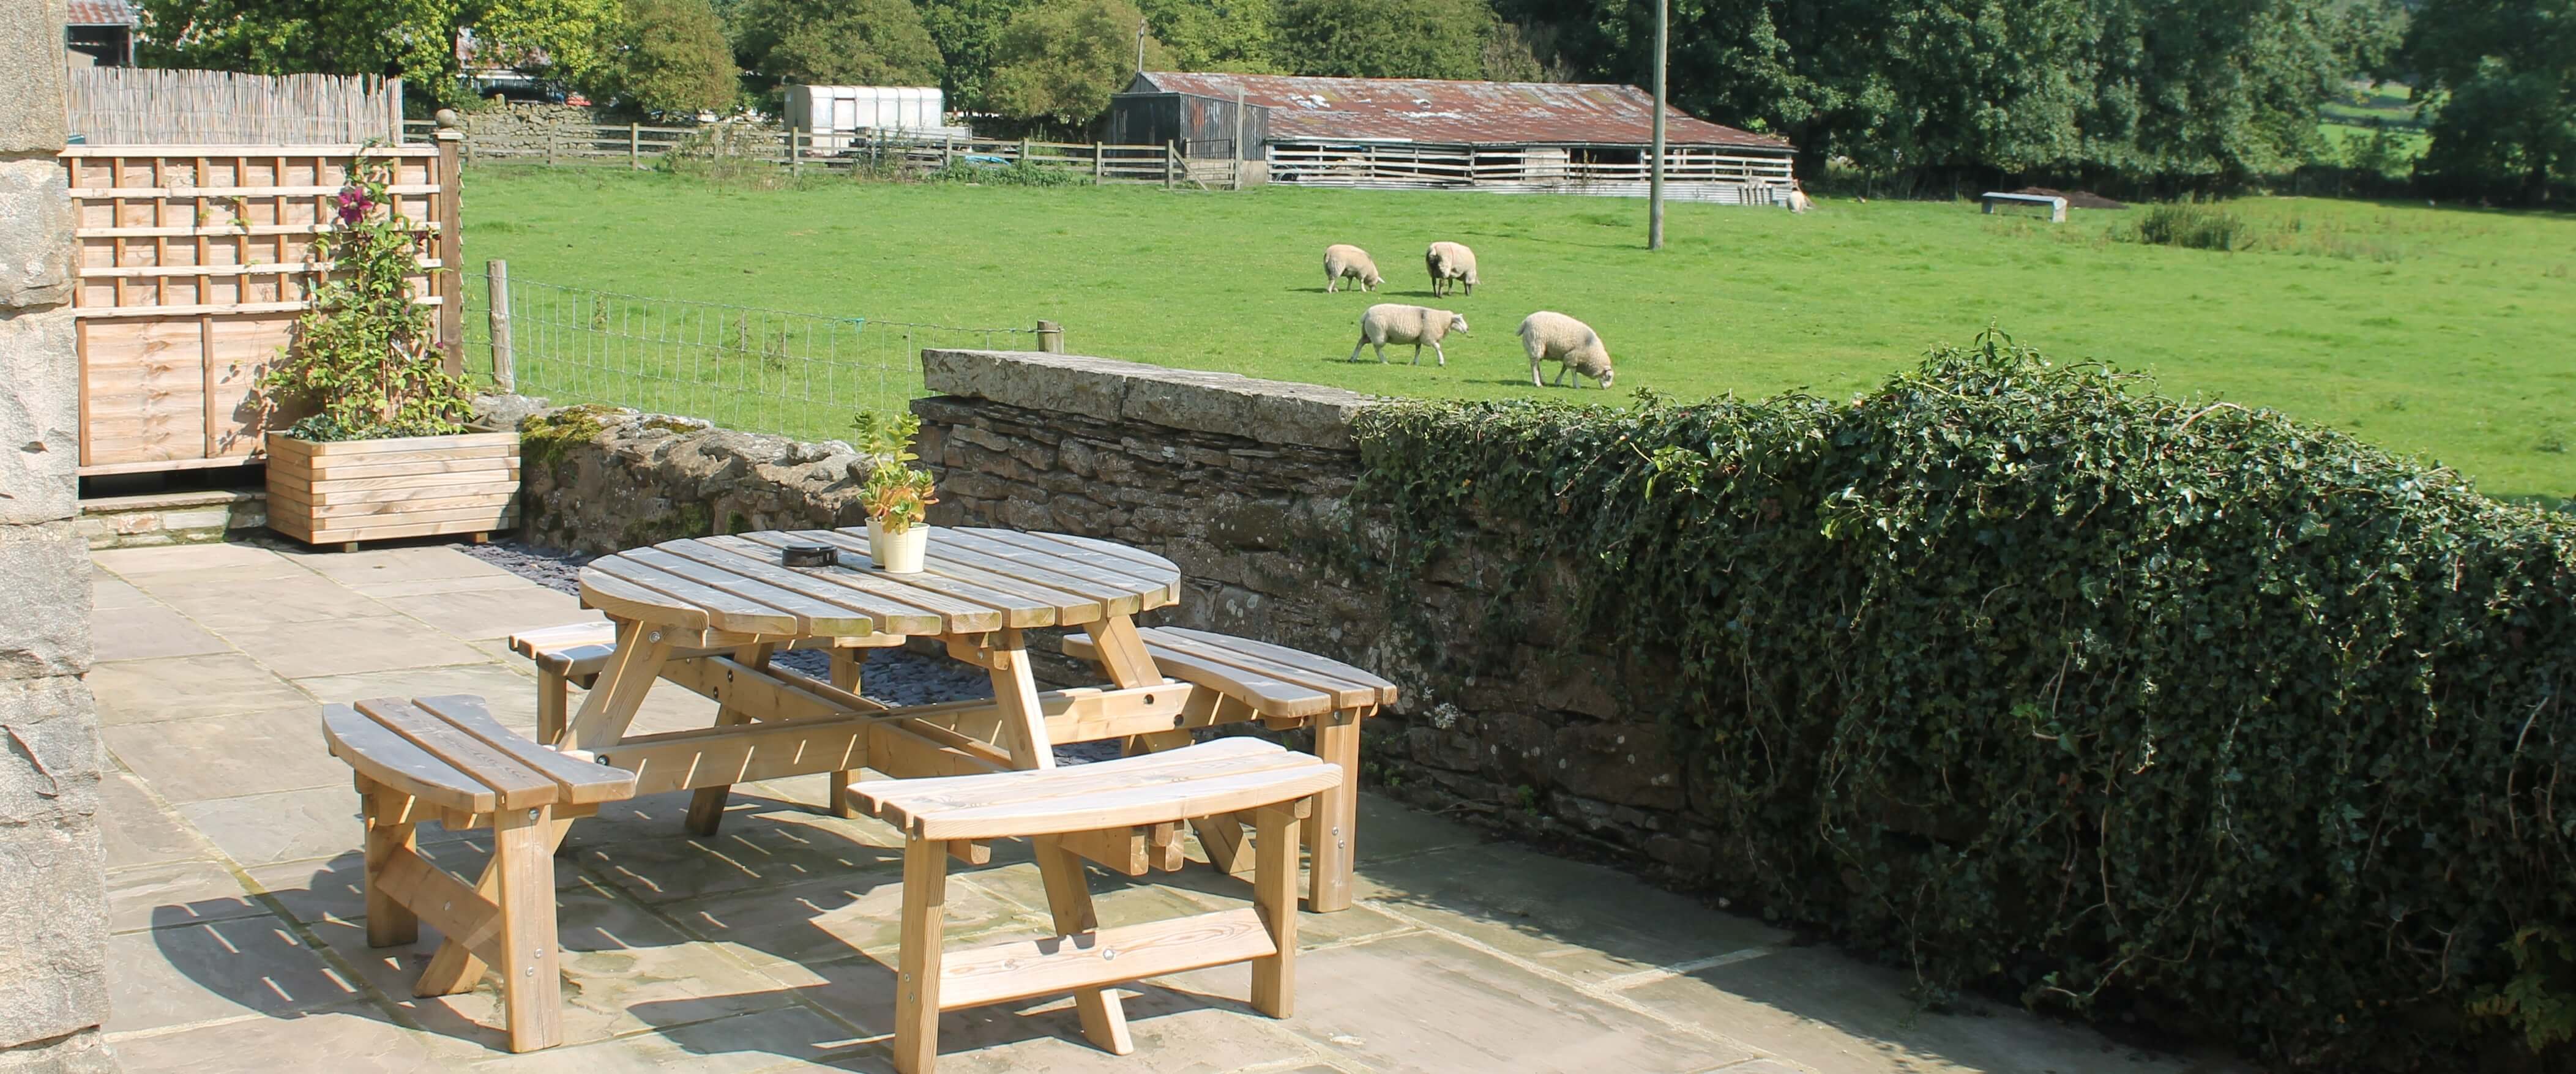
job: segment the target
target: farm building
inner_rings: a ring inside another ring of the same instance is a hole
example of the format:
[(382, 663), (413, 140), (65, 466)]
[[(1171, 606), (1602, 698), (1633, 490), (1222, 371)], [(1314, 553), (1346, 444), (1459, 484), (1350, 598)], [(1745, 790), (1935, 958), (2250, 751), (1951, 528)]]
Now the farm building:
[[(1194, 72), (1142, 72), (1111, 103), (1111, 139), (1126, 144), (1177, 143), (1190, 158), (1235, 158), (1266, 163), (1271, 181), (1327, 186), (1643, 196), (1647, 190), (1653, 98), (1635, 86), (1255, 75)], [(1672, 109), (1667, 116), (1666, 193), (1673, 199), (1761, 205), (1785, 204), (1795, 150), (1786, 140), (1711, 123)]]
[(66, 10), (65, 40), (68, 62), (75, 66), (129, 67), (133, 64), (135, 33), (138, 17), (129, 0), (69, 0)]

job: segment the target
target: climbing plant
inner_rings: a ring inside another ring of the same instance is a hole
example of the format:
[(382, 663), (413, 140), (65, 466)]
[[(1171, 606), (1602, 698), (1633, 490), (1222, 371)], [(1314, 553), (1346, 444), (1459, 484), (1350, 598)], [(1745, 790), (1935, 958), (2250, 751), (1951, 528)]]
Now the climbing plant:
[(315, 238), (305, 279), (314, 305), (297, 320), (289, 342), (258, 384), (280, 404), (312, 411), (287, 431), (308, 440), (352, 440), (462, 432), (471, 413), (471, 392), (463, 380), (447, 372), (432, 329), (430, 309), (415, 302), (412, 277), (418, 274), (418, 233), (390, 192), (390, 163), (361, 154), (349, 161), (346, 183), (332, 200), (330, 229)]
[(2483, 498), (2457, 476), (2267, 410), (2165, 397), (2148, 380), (2100, 364), (2055, 363), (1993, 331), (1845, 401), (1805, 395), (1588, 408), (1525, 401), (1397, 403), (1363, 412), (1353, 534), (1400, 618), (1420, 615), (1430, 578), (1470, 589), (1474, 621), (1414, 632), (1436, 688), (1494, 669), (1531, 630), (1529, 607), (1563, 614), (1631, 711), (1658, 714), (1685, 763), (1691, 811), (1717, 839), (1707, 885), (1910, 969), (1934, 998), (1965, 986), (2016, 993), (2031, 1006), (2166, 1024), (2312, 1069), (2465, 1069), (2482, 1048), (2542, 1048), (2576, 1027), (2576, 963), (2559, 937), (2576, 935), (2576, 810), (2556, 812), (2555, 790), (2576, 775), (2576, 727), (2563, 700), (2576, 668), (2576, 518)]

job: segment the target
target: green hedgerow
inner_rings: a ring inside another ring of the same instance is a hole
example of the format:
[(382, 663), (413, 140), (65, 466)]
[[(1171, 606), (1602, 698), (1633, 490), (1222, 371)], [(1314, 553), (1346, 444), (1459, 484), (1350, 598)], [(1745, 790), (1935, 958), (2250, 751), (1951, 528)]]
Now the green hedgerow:
[[(1801, 395), (1593, 409), (1529, 402), (1399, 402), (1364, 412), (1354, 532), (1399, 617), (1423, 615), (1418, 583), (1470, 546), (1502, 573), (1476, 581), (1483, 608), (1558, 608), (1565, 632), (1614, 665), (1630, 711), (1658, 714), (1685, 759), (1690, 807), (1719, 838), (1709, 885), (1914, 970), (1927, 989), (2007, 988), (2035, 1006), (2148, 1018), (2315, 1069), (2457, 1069), (2492, 1042), (2564, 1040), (2576, 1019), (2576, 961), (2548, 942), (2576, 934), (2576, 811), (2556, 813), (2554, 792), (2576, 760), (2576, 728), (2562, 699), (2576, 670), (2576, 519), (2483, 498), (2457, 477), (2269, 411), (2179, 402), (2105, 365), (2056, 365), (1992, 332), (1846, 402)], [(1437, 686), (1503, 661), (1529, 624), (1496, 611), (1483, 623), (1414, 631)]]

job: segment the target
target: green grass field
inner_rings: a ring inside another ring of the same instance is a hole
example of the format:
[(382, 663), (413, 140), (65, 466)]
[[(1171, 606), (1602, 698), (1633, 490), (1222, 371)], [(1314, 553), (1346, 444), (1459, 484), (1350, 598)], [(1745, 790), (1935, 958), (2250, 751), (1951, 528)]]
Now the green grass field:
[[(2254, 249), (2229, 254), (2119, 242), (2133, 212), (2079, 212), (2063, 227), (1952, 203), (1827, 201), (1812, 215), (1674, 204), (1666, 252), (1644, 251), (1642, 200), (1276, 189), (1230, 194), (1137, 188), (1041, 189), (846, 183), (763, 191), (618, 170), (481, 167), (468, 172), (464, 198), (467, 263), (506, 258), (514, 280), (877, 319), (1005, 326), (1059, 320), (1073, 352), (1330, 384), (1372, 393), (1482, 398), (1542, 395), (1597, 401), (1640, 387), (1683, 398), (1803, 388), (1836, 397), (1875, 382), (1937, 342), (1965, 342), (1989, 322), (2061, 359), (2099, 359), (2158, 376), (2165, 391), (2269, 406), (2462, 469), (2493, 494), (2557, 498), (2576, 494), (2576, 275), (2576, 217), (2297, 198), (2230, 202), (2260, 233)], [(1419, 257), (1426, 243), (1445, 237), (1476, 247), (1484, 279), (1475, 296), (1438, 302), (1467, 314), (1474, 332), (1451, 343), (1448, 368), (1347, 364), (1359, 312), (1373, 300), (1432, 304)], [(1534, 391), (1512, 330), (1523, 315), (1545, 307), (1581, 317), (1602, 332), (1618, 364), (1620, 393)], [(1390, 279), (1380, 295), (1322, 294), (1321, 247), (1339, 240), (1368, 247)]]

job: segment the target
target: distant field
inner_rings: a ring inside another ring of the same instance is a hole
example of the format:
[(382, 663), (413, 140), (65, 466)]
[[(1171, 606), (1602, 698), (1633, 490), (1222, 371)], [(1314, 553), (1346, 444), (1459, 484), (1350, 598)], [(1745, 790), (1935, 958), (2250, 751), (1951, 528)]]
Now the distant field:
[[(2079, 211), (2069, 224), (1980, 215), (1970, 204), (1826, 201), (1815, 214), (1673, 205), (1666, 252), (1645, 252), (1640, 200), (1271, 189), (1242, 194), (1170, 193), (1154, 188), (1044, 189), (848, 184), (763, 192), (605, 169), (481, 167), (467, 173), (464, 232), (469, 264), (506, 257), (517, 280), (886, 320), (1013, 326), (1060, 320), (1073, 352), (1332, 384), (1372, 393), (1485, 398), (1536, 395), (1511, 330), (1532, 309), (1560, 309), (1599, 328), (1619, 363), (1619, 393), (1544, 394), (1599, 402), (1641, 387), (1684, 398), (1804, 389), (1838, 397), (1876, 381), (1938, 342), (1965, 342), (1990, 321), (2061, 359), (2102, 359), (2159, 376), (2166, 391), (2271, 406), (2461, 468), (2499, 495), (2576, 495), (2576, 346), (2576, 217), (2309, 199), (2246, 199), (2229, 204), (2258, 228), (2257, 249), (2229, 254), (2116, 242), (2134, 213)], [(1419, 253), (1442, 237), (1474, 245), (1484, 268), (1477, 295), (1437, 303), (1465, 312), (1474, 332), (1450, 345), (1450, 366), (1347, 363), (1359, 311), (1372, 300), (1431, 303)], [(1320, 248), (1339, 240), (1370, 248), (1390, 282), (1376, 298), (1321, 293)], [(805, 415), (793, 432), (838, 436), (838, 413)]]
[(2394, 84), (2376, 85), (2358, 81), (2348, 84), (2348, 99), (2331, 101), (2322, 106), (2321, 132), (2329, 143), (2341, 151), (2355, 142), (2366, 142), (2383, 128), (2395, 133), (2407, 162), (2421, 156), (2429, 142), (2415, 113), (2416, 104), (2408, 87)]

